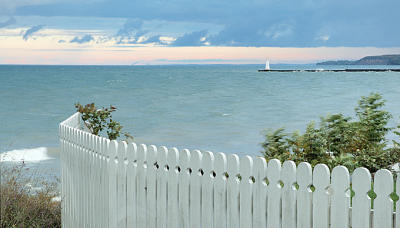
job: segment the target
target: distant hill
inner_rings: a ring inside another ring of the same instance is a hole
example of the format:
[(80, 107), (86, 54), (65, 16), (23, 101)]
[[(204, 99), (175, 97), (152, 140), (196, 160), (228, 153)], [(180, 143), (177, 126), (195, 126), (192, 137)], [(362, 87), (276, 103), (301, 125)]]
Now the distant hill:
[(368, 56), (358, 60), (352, 61), (348, 60), (330, 61), (320, 62), (316, 64), (319, 65), (400, 65), (400, 55), (382, 55), (380, 56)]

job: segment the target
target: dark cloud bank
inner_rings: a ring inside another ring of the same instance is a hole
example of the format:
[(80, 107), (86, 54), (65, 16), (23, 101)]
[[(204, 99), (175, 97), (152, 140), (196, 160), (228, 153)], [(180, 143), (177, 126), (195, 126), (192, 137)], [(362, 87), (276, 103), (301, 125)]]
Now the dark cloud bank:
[[(304, 47), (327, 46), (361, 46), (394, 47), (400, 45), (400, 30), (397, 29), (400, 18), (398, 11), (400, 4), (400, 0), (384, 0), (380, 1), (372, 0), (356, 0), (352, 1), (342, 0), (331, 1), (327, 0), (289, 0), (285, 1), (267, 0), (230, 1), (226, 0), (201, 0), (188, 1), (180, 0), (162, 1), (116, 0), (105, 0), (100, 2), (84, 3), (70, 3), (66, 1), (55, 4), (23, 6), (15, 10), (18, 15), (65, 16), (78, 16), (132, 18), (116, 35), (120, 37), (131, 37), (136, 38), (149, 32), (142, 29), (143, 20), (161, 20), (173, 22), (200, 22), (218, 25), (222, 25), (223, 29), (218, 34), (210, 34), (205, 30), (190, 28), (171, 45), (178, 46), (204, 46), (206, 42), (216, 46), (253, 46), (258, 47), (265, 46)], [(156, 37), (163, 34), (152, 35), (152, 41), (156, 41)], [(207, 37), (206, 41), (201, 39)]]

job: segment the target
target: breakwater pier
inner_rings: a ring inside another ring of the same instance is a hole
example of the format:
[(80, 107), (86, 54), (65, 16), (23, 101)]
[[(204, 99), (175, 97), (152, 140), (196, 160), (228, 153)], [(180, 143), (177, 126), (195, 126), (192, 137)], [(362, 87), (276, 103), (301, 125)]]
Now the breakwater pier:
[(281, 69), (283, 70), (278, 69), (274, 70), (266, 69), (260, 69), (262, 70), (258, 70), (258, 72), (400, 72), (400, 69), (310, 69), (306, 70), (288, 69)]

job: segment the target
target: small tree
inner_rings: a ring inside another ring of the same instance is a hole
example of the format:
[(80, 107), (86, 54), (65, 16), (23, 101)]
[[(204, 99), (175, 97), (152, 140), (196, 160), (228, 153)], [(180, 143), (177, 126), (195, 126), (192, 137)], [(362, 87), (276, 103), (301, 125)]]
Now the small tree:
[[(393, 129), (386, 126), (392, 116), (386, 111), (382, 109), (385, 103), (380, 94), (372, 93), (367, 97), (361, 97), (355, 110), (357, 119), (353, 121), (351, 117), (346, 117), (342, 114), (336, 114), (321, 118), (319, 128), (314, 127), (316, 123), (312, 122), (308, 125), (304, 135), (297, 132), (290, 134), (285, 133), (283, 128), (266, 133), (266, 141), (262, 144), (264, 149), (263, 153), (266, 159), (276, 158), (282, 160), (292, 160), (298, 163), (304, 161), (308, 161), (313, 166), (319, 163), (324, 163), (328, 165), (332, 168), (338, 165), (343, 165), (352, 170), (359, 166), (367, 167), (372, 173), (383, 168), (391, 168), (391, 165), (399, 161), (400, 157), (400, 143), (394, 142), (394, 148), (388, 148), (386, 134)], [(394, 133), (400, 135), (399, 131)]]
[(95, 135), (99, 135), (105, 130), (107, 135), (110, 140), (116, 140), (122, 134), (125, 136), (126, 140), (133, 139), (133, 137), (128, 133), (121, 131), (123, 127), (122, 127), (120, 123), (112, 119), (112, 112), (116, 111), (116, 108), (113, 106), (111, 104), (109, 108), (104, 108), (104, 107), (100, 109), (96, 108), (94, 103), (88, 104), (84, 106), (79, 103), (76, 103), (75, 106), (78, 112), (80, 112), (84, 125), (88, 128), (91, 133)]

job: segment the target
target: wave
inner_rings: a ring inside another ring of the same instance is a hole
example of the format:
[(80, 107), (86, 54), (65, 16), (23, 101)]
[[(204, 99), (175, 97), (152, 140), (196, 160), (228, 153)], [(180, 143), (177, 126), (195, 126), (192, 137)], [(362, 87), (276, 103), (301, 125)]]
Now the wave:
[(0, 161), (3, 162), (40, 162), (42, 161), (54, 159), (55, 158), (50, 157), (48, 153), (48, 148), (44, 147), (38, 147), (40, 148), (24, 149), (20, 149), (8, 151), (0, 154)]

